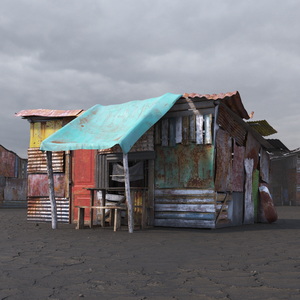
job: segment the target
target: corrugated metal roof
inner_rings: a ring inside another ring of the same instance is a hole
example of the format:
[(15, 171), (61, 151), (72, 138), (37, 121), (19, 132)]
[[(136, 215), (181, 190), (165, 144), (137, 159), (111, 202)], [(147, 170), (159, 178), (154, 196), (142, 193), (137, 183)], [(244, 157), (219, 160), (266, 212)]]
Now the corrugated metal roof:
[(275, 149), (280, 150), (289, 151), (289, 149), (278, 139), (267, 139), (267, 140)]
[(192, 98), (198, 98), (206, 100), (210, 100), (219, 101), (223, 103), (242, 118), (248, 120), (250, 117), (248, 113), (244, 107), (239, 93), (240, 92), (237, 91), (233, 92), (214, 94), (206, 94), (190, 93), (186, 93), (182, 96)]
[(33, 109), (29, 110), (22, 110), (14, 115), (16, 116), (20, 116), (24, 118), (29, 117), (51, 117), (55, 118), (60, 117), (74, 117), (79, 115), (79, 114), (84, 111), (82, 109), (72, 110), (59, 110), (41, 109)]
[(263, 136), (268, 136), (277, 133), (277, 131), (265, 120), (259, 120), (257, 121), (248, 121), (247, 123), (254, 129)]

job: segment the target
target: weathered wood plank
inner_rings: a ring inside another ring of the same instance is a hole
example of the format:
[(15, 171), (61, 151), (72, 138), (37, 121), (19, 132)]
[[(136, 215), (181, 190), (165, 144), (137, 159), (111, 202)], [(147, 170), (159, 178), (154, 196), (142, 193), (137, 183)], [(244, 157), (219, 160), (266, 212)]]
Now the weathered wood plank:
[(206, 195), (206, 194), (210, 195), (215, 193), (215, 191), (214, 190), (200, 189), (157, 189), (155, 190), (155, 194), (156, 196), (163, 195)]
[[(193, 109), (197, 109), (196, 110), (200, 109), (209, 108), (213, 108), (215, 107), (214, 102), (210, 100), (206, 101), (195, 101), (194, 99), (192, 100), (193, 104)], [(170, 112), (179, 111), (183, 111), (190, 110), (192, 109), (190, 104), (188, 103), (184, 103), (180, 104), (175, 104), (170, 110)]]
[(180, 211), (199, 212), (215, 212), (215, 205), (209, 204), (155, 204), (155, 211)]
[(215, 228), (215, 221), (213, 220), (190, 220), (170, 219), (155, 219), (154, 224), (155, 226), (172, 227), (200, 228)]
[(175, 146), (176, 144), (176, 118), (170, 118), (169, 121), (169, 146)]
[(204, 116), (204, 122), (205, 136), (205, 140), (204, 138), (205, 144), (212, 144), (212, 115), (210, 114)]
[(155, 201), (155, 203), (158, 204), (205, 204), (203, 203), (209, 204), (213, 204), (215, 203), (215, 199), (213, 197), (211, 198), (192, 198), (184, 197), (186, 198), (180, 197), (168, 197), (170, 198), (161, 197), (157, 198), (156, 196)]
[(161, 122), (157, 122), (155, 125), (154, 130), (155, 141), (155, 145), (160, 145), (161, 143)]
[(190, 140), (191, 142), (195, 142), (196, 140), (196, 115), (192, 115), (191, 117), (190, 115)]
[(162, 133), (162, 146), (168, 146), (168, 138), (169, 140), (168, 134), (169, 128), (168, 130), (169, 126), (169, 120), (167, 119), (163, 119), (162, 122), (161, 135)]
[(188, 145), (189, 143), (189, 133), (190, 129), (189, 126), (189, 117), (183, 117), (182, 120), (182, 144), (184, 145)]
[(201, 114), (197, 115), (196, 116), (196, 144), (203, 144), (203, 115)]
[(173, 219), (192, 220), (214, 220), (215, 218), (215, 214), (213, 213), (179, 213), (175, 212), (169, 213), (162, 212), (159, 212), (155, 213), (155, 218), (158, 219)]
[(177, 117), (176, 120), (176, 143), (182, 143), (182, 117)]
[(163, 118), (177, 117), (181, 117), (188, 116), (197, 115), (199, 112), (202, 115), (213, 113), (214, 113), (214, 108), (209, 108), (205, 109), (200, 109), (195, 111), (191, 110), (183, 111), (177, 111), (171, 112), (169, 111)]

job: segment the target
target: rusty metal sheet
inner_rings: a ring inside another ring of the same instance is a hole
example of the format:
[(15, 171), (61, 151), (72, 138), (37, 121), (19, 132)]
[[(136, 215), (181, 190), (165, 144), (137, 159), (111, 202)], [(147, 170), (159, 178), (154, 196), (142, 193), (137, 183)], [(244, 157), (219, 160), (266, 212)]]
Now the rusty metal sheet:
[(247, 124), (248, 124), (260, 134), (263, 136), (266, 136), (271, 135), (277, 133), (277, 131), (265, 120), (259, 120), (257, 121), (248, 121)]
[(270, 158), (268, 153), (262, 148), (261, 147), (260, 156), (260, 176), (263, 182), (264, 181), (265, 183), (269, 183), (269, 179), (270, 165)]
[(253, 166), (253, 170), (257, 169), (258, 168), (259, 156), (261, 146), (257, 140), (255, 139), (251, 133), (248, 133), (247, 138), (246, 145), (245, 158), (252, 158), (254, 161)]
[(239, 93), (240, 92), (236, 91), (234, 92), (223, 93), (215, 94), (201, 94), (193, 93), (189, 94), (187, 93), (183, 95), (184, 97), (189, 98), (195, 99), (196, 98), (208, 100), (215, 100), (213, 101), (219, 100), (223, 103), (239, 116), (244, 119), (248, 119), (250, 118), (248, 113), (244, 107)]
[(258, 218), (258, 211), (259, 187), (259, 170), (254, 170), (252, 176), (252, 194), (254, 209), (254, 221), (257, 222)]
[(232, 187), (231, 188), (232, 166), (232, 140), (230, 136), (225, 130), (219, 129), (216, 135), (216, 163), (215, 167), (216, 171), (215, 184), (215, 189), (220, 192), (231, 191)]
[(227, 110), (224, 106), (220, 105), (219, 107), (217, 121), (218, 125), (219, 125), (231, 135), (240, 146), (244, 146), (247, 132), (245, 128), (241, 125), (229, 114)]
[(0, 176), (9, 177), (17, 177), (16, 170), (16, 163), (17, 155), (13, 152), (8, 150), (2, 146), (0, 144)]
[(184, 188), (184, 187), (209, 189), (214, 187), (213, 179), (214, 173), (214, 147), (211, 145), (200, 145), (190, 144), (187, 146), (179, 144), (174, 147), (167, 147), (157, 146), (156, 151), (157, 157), (155, 163), (155, 184), (157, 188)]
[[(28, 205), (27, 206), (27, 221), (32, 222), (51, 222), (51, 206), (49, 198), (45, 197), (29, 197), (27, 201)], [(57, 214), (57, 218), (58, 222), (63, 223), (69, 223), (69, 198), (61, 198), (57, 197), (56, 200)]]
[[(28, 196), (31, 197), (47, 197), (49, 194), (48, 175), (46, 174), (28, 174)], [(65, 174), (60, 173), (56, 173), (55, 175), (54, 173), (54, 180), (55, 196), (58, 197), (65, 197)]]
[(235, 142), (234, 145), (233, 150), (234, 156), (233, 154), (232, 169), (232, 191), (235, 192), (243, 192), (244, 190), (244, 182), (245, 178), (244, 173), (244, 165), (245, 147), (241, 146), (238, 146)]
[(31, 109), (27, 110), (22, 110), (14, 115), (20, 117), (26, 118), (24, 117), (56, 117), (54, 118), (61, 117), (75, 117), (84, 111), (82, 109), (72, 110), (60, 110), (42, 109)]
[[(47, 173), (47, 161), (46, 154), (37, 148), (29, 148), (28, 151), (28, 172), (29, 174), (38, 173)], [(52, 164), (53, 172), (64, 172), (64, 154), (63, 150), (58, 152), (53, 152), (52, 155)]]
[(245, 182), (245, 190), (244, 211), (244, 224), (253, 224), (254, 222), (254, 204), (252, 194), (252, 188), (253, 190), (252, 184), (253, 164), (254, 162), (252, 158), (246, 158), (244, 161), (245, 171), (246, 175)]

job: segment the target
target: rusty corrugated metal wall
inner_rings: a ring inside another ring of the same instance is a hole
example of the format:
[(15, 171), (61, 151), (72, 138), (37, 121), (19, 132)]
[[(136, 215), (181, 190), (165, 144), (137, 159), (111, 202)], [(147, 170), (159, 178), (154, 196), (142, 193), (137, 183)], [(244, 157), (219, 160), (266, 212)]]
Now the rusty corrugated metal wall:
[(0, 145), (0, 208), (25, 208), (27, 205), (26, 199), (27, 183), (27, 174), (26, 170), (27, 166), (27, 160), (21, 158), (13, 152), (8, 150)]
[(275, 205), (300, 205), (298, 201), (297, 179), (298, 174), (297, 173), (297, 164), (298, 158), (297, 154), (293, 154), (295, 155), (284, 156), (271, 159), (271, 187), (270, 189)]
[[(35, 222), (51, 222), (51, 209), (49, 197), (49, 191), (47, 171), (47, 161), (45, 153), (39, 150), (40, 145), (43, 140), (62, 127), (66, 123), (66, 119), (56, 119), (44, 121), (31, 121), (30, 126), (30, 146), (28, 150), (28, 189), (27, 200), (28, 204), (27, 213), (27, 220)], [(53, 166), (55, 189), (55, 193), (57, 208), (57, 214), (58, 222), (69, 223), (70, 219), (70, 199), (68, 186), (69, 180), (65, 173), (66, 164), (65, 153), (61, 151), (59, 152), (53, 152)]]
[(155, 193), (154, 226), (160, 226), (183, 227), (206, 228), (215, 228), (216, 218), (223, 219), (225, 214), (225, 207), (218, 204), (217, 195), (214, 190), (214, 147), (213, 143), (214, 129), (214, 117), (215, 107), (213, 101), (206, 99), (204, 100), (196, 99), (180, 99), (165, 116), (165, 117), (156, 124), (154, 137), (156, 157), (155, 164)]

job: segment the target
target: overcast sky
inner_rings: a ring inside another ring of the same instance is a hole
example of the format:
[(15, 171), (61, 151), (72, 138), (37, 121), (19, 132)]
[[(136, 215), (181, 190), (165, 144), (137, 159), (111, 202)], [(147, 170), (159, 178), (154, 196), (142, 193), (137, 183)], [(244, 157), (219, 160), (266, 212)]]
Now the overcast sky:
[(96, 104), (111, 104), (156, 97), (168, 92), (179, 94), (187, 93), (215, 93), (239, 91), (246, 110), (255, 112), (254, 120), (266, 119), (279, 133), (268, 138), (278, 138), (290, 149), (300, 148), (300, 102), (298, 98), (300, 90), (300, 0), (275, 1), (271, 0), (249, 1), (227, 0), (70, 0), (0, 0), (0, 69), (1, 121), (0, 144), (25, 158), (29, 142), (29, 123), (13, 114), (23, 109), (47, 108), (52, 109), (87, 109)]

